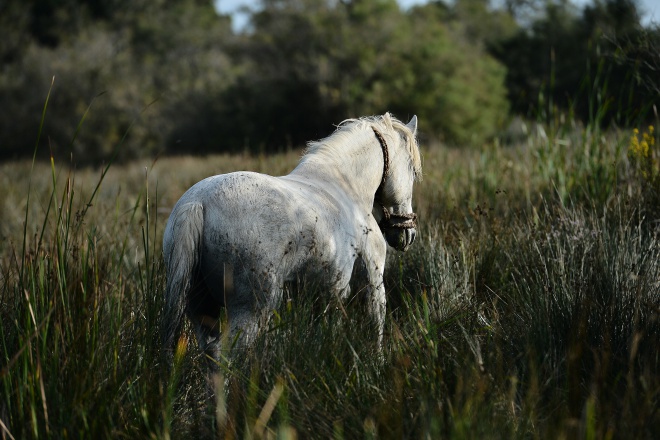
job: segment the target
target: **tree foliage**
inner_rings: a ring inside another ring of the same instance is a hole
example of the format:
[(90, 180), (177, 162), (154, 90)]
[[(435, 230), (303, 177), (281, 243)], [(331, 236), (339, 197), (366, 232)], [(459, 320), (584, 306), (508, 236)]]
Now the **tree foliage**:
[(653, 105), (658, 103), (660, 94), (644, 86), (655, 82), (646, 66), (648, 60), (657, 59), (657, 49), (633, 51), (630, 42), (635, 41), (641, 49), (660, 35), (658, 28), (643, 29), (635, 0), (596, 0), (579, 11), (565, 0), (546, 0), (542, 14), (527, 27), (520, 28), (516, 34), (490, 51), (508, 67), (507, 87), (514, 112), (550, 119), (560, 109), (567, 110), (583, 121), (595, 121), (606, 124), (614, 123), (627, 124), (644, 118)]
[(240, 39), (234, 47), (235, 59), (241, 71), (236, 83), (218, 99), (222, 104), (207, 107), (217, 121), (232, 121), (215, 125), (215, 135), (206, 137), (206, 142), (217, 145), (221, 142), (259, 150), (287, 147), (327, 134), (332, 124), (348, 117), (392, 111), (404, 117), (418, 114), (425, 133), (455, 143), (478, 143), (494, 133), (501, 124), (508, 108), (504, 86), (504, 69), (478, 45), (464, 38), (462, 33), (453, 30), (441, 19), (443, 6), (430, 5), (407, 14), (401, 11), (394, 0), (364, 0), (349, 2), (336, 2), (324, 0), (269, 0), (263, 2), (263, 9), (252, 16), (252, 32)]
[[(179, 119), (184, 119), (199, 111), (191, 102), (198, 95), (215, 92), (224, 88), (233, 68), (220, 43), (232, 37), (228, 18), (218, 17), (210, 4), (204, 6), (193, 0), (163, 1), (116, 1), (96, 2), (65, 0), (59, 1), (26, 3), (22, 5), (33, 14), (23, 30), (25, 44), (17, 56), (8, 50), (1, 54), (2, 58), (17, 57), (0, 71), (0, 101), (4, 104), (0, 113), (0, 155), (4, 157), (24, 156), (32, 152), (45, 98), (52, 84), (52, 91), (44, 123), (42, 152), (65, 156), (72, 153), (76, 161), (97, 163), (112, 156), (117, 148), (120, 159), (162, 151), (163, 137)], [(23, 2), (9, 2), (10, 8), (19, 9), (15, 4)], [(76, 127), (84, 119), (81, 130), (76, 134)], [(29, 25), (44, 22), (47, 26)]]
[(222, 150), (278, 151), (327, 134), (335, 123), (346, 118), (392, 111), (403, 119), (417, 113), (424, 135), (456, 145), (478, 145), (496, 135), (512, 112), (544, 116), (561, 107), (586, 120), (597, 110), (608, 109), (602, 120), (620, 122), (643, 114), (659, 96), (653, 74), (657, 72), (657, 28), (641, 29), (635, 3), (630, 0), (599, 0), (580, 11), (565, 0), (509, 0), (498, 10), (486, 0), (435, 1), (403, 12), (395, 0), (265, 0), (252, 12), (248, 30), (232, 33), (229, 17), (217, 15), (210, 0), (9, 0), (0, 4), (0, 25), (5, 36), (0, 43), (0, 159), (31, 155), (46, 96), (54, 80), (39, 151), (73, 158), (77, 162), (99, 163), (117, 152), (120, 159), (163, 153), (203, 153)]

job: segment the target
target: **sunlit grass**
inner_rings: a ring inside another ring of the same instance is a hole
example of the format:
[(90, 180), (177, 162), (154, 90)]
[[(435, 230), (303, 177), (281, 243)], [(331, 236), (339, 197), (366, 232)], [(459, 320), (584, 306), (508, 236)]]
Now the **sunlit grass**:
[(419, 240), (407, 254), (390, 253), (385, 279), (389, 297), (384, 356), (378, 356), (359, 299), (340, 306), (311, 284), (293, 287), (285, 304), (275, 314), (252, 356), (241, 364), (223, 364), (217, 385), (218, 420), (210, 403), (204, 361), (190, 333), (181, 341), (174, 368), (166, 369), (157, 334), (165, 278), (160, 259), (162, 231), (172, 205), (189, 186), (208, 175), (243, 169), (282, 175), (295, 167), (301, 152), (271, 156), (217, 155), (146, 160), (111, 166), (93, 197), (103, 169), (70, 169), (69, 165), (21, 162), (0, 164), (0, 405), (0, 435), (9, 438), (186, 438), (213, 437), (226, 428), (240, 437), (363, 438), (367, 437), (526, 438), (616, 437), (651, 438), (659, 437), (660, 347), (660, 243), (643, 176), (626, 154), (631, 133), (600, 133), (587, 127), (566, 129), (509, 146), (493, 144), (476, 151), (424, 146), (424, 179), (416, 189), (415, 206), (421, 225)]

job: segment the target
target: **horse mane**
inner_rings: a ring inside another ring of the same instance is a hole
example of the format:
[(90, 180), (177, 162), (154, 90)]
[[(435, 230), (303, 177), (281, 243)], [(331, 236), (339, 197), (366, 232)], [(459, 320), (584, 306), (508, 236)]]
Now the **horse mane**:
[(374, 136), (372, 128), (377, 129), (385, 138), (388, 145), (392, 145), (397, 135), (403, 139), (409, 153), (408, 157), (411, 170), (418, 181), (422, 179), (422, 170), (421, 157), (417, 140), (412, 132), (404, 123), (387, 113), (381, 116), (369, 116), (356, 119), (348, 119), (341, 122), (330, 136), (317, 141), (309, 141), (304, 153), (303, 160), (315, 155), (322, 155), (331, 159), (340, 160), (345, 153), (347, 144), (355, 143), (355, 137), (362, 133), (366, 133), (370, 136)]

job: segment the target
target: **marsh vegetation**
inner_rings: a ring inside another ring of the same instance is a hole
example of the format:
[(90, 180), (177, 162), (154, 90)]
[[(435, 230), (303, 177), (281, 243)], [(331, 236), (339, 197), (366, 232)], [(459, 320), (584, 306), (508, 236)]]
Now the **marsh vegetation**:
[(205, 397), (204, 361), (190, 332), (181, 340), (173, 371), (166, 374), (157, 335), (165, 280), (159, 244), (169, 209), (182, 192), (203, 176), (242, 168), (282, 175), (297, 163), (299, 151), (271, 156), (221, 155), (137, 161), (102, 169), (71, 170), (68, 164), (19, 162), (2, 164), (1, 334), (0, 429), (6, 438), (70, 437), (159, 438), (215, 435), (218, 421), (243, 436), (358, 437), (520, 437), (655, 438), (658, 434), (660, 311), (660, 240), (658, 236), (658, 154), (653, 132), (608, 131), (568, 126), (507, 146), (488, 144), (482, 151), (424, 145), (424, 180), (417, 186), (414, 205), (420, 219), (420, 239), (407, 254), (391, 252), (386, 273), (388, 304), (384, 360), (377, 356), (358, 301), (326, 309), (327, 297), (312, 285), (295, 288), (258, 340), (258, 347), (243, 365), (224, 364), (220, 383), (232, 385), (235, 398), (229, 406), (220, 392), (217, 419)]
[[(7, 35), (0, 44), (0, 274), (0, 438), (7, 439), (68, 438), (235, 438), (660, 438), (660, 158), (657, 73), (660, 69), (658, 27), (643, 27), (634, 1), (604, 0), (577, 9), (565, 1), (508, 0), (495, 9), (486, 1), (432, 2), (403, 12), (394, 1), (263, 0), (263, 8), (250, 12), (250, 29), (237, 34), (207, 1), (14, 1), (0, 5), (0, 26)], [(389, 111), (404, 119), (415, 113), (420, 117), (424, 178), (416, 187), (413, 207), (419, 218), (418, 239), (408, 253), (389, 253), (385, 278), (388, 299), (383, 354), (378, 356), (359, 299), (337, 304), (311, 281), (287, 287), (285, 304), (273, 313), (250, 356), (240, 363), (221, 362), (213, 403), (208, 398), (205, 362), (188, 327), (169, 369), (159, 344), (165, 274), (161, 258), (162, 231), (172, 206), (186, 189), (208, 175), (247, 169), (275, 175), (287, 174), (299, 160), (303, 141), (327, 136), (341, 119)]]

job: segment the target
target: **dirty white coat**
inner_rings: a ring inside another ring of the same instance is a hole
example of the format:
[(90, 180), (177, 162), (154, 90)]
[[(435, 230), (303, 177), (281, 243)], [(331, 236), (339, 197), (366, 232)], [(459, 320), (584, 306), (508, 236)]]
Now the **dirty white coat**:
[[(230, 338), (241, 349), (249, 348), (265, 315), (280, 304), (283, 282), (310, 273), (326, 281), (329, 294), (346, 294), (356, 260), (363, 264), (370, 315), (377, 327), (379, 347), (382, 339), (386, 300), (383, 279), (387, 243), (405, 251), (415, 238), (415, 225), (382, 232), (379, 223), (383, 207), (387, 213), (411, 215), (413, 181), (421, 175), (420, 155), (415, 137), (417, 122), (415, 117), (406, 125), (387, 114), (382, 116), (346, 121), (328, 138), (310, 144), (300, 163), (288, 176), (276, 177), (250, 172), (237, 172), (209, 177), (194, 185), (182, 196), (173, 209), (164, 232), (163, 249), (167, 279), (163, 333), (165, 347), (171, 350), (179, 337), (184, 313), (192, 320), (201, 347), (213, 358), (217, 358), (220, 342), (219, 316), (222, 308), (226, 310), (229, 324)], [(225, 290), (227, 276), (233, 278), (233, 289)], [(374, 130), (381, 134), (384, 143), (379, 140)]]

